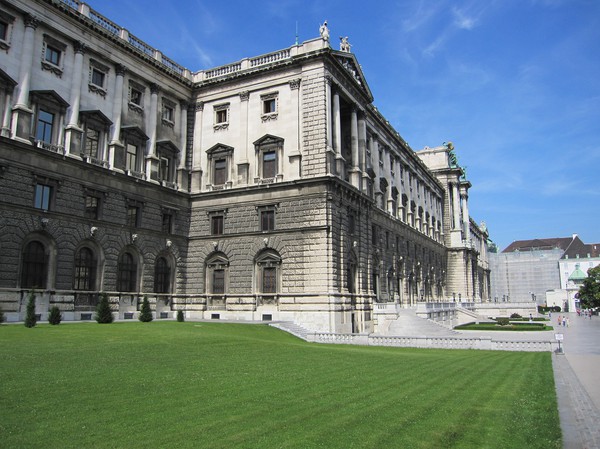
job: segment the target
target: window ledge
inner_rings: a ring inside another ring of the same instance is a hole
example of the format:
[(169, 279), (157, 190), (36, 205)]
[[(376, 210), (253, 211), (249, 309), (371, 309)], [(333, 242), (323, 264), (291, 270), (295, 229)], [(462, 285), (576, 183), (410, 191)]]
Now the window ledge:
[(95, 85), (96, 84), (89, 83), (88, 86), (90, 91), (102, 96), (103, 97), (105, 97), (107, 93), (106, 89), (103, 88), (103, 87)]
[(213, 127), (214, 131), (227, 130), (229, 126), (229, 123), (218, 123), (220, 124), (215, 124)]
[(62, 78), (63, 70), (62, 68), (51, 63), (47, 61), (43, 60), (41, 63), (43, 71), (44, 70), (50, 71), (60, 78), (61, 76)]
[(143, 108), (139, 105), (135, 103), (129, 102), (128, 105), (129, 110), (133, 111), (137, 113), (142, 114), (143, 112)]
[(262, 122), (274, 121), (277, 120), (278, 114), (277, 112), (273, 113), (263, 114), (261, 117)]

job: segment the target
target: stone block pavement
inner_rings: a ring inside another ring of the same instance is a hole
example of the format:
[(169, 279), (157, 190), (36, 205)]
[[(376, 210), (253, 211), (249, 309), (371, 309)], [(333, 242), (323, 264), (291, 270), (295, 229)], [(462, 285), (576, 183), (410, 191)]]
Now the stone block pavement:
[(561, 427), (563, 436), (563, 448), (568, 449), (600, 449), (600, 317), (596, 316), (590, 319), (579, 316), (575, 313), (568, 313), (569, 327), (556, 326), (558, 316), (563, 314), (553, 314), (552, 319), (555, 326), (555, 333), (562, 333), (564, 339), (562, 345), (564, 354), (553, 354), (552, 358)]

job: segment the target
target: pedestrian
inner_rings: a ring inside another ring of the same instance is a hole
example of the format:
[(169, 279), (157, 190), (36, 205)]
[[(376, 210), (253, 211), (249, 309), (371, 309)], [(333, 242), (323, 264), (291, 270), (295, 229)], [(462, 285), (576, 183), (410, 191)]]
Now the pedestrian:
[(566, 317), (563, 317), (562, 319), (562, 323), (563, 327), (566, 327)]
[(570, 321), (570, 320), (567, 316), (566, 327), (569, 327)]
[(560, 327), (562, 320), (561, 315), (559, 315), (558, 318), (558, 324)]

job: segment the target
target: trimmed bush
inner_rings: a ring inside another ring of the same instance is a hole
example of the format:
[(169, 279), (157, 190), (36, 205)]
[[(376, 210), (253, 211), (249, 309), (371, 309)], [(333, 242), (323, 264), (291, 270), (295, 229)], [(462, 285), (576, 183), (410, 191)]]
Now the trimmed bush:
[(511, 314), (510, 318), (518, 319), (523, 317), (521, 315), (517, 313), (512, 313), (514, 314)]
[(509, 325), (509, 318), (501, 317), (503, 318), (496, 318), (497, 323), (501, 326), (504, 326)]
[(37, 322), (35, 311), (35, 292), (33, 291), (29, 293), (28, 303), (26, 310), (26, 316), (24, 324), (26, 327), (31, 328), (35, 326)]
[(57, 325), (61, 323), (62, 317), (62, 316), (58, 307), (57, 306), (53, 306), (50, 310), (48, 320), (51, 325)]
[(149, 302), (147, 296), (144, 296), (141, 308), (140, 310), (139, 321), (144, 322), (150, 322), (154, 319), (153, 318)]
[(184, 315), (182, 310), (178, 310), (177, 313), (177, 321), (180, 322), (184, 322)]
[(98, 323), (103, 324), (111, 323), (114, 321), (114, 317), (112, 313), (108, 299), (108, 295), (105, 293), (103, 293), (97, 306), (96, 311), (95, 319)]
[(4, 311), (0, 310), (0, 324), (1, 324), (5, 321), (5, 317), (3, 312)]

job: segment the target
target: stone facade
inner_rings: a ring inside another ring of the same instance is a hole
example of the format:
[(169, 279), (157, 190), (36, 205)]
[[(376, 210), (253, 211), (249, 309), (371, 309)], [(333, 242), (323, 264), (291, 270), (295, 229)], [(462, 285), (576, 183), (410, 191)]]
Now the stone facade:
[(374, 330), (373, 303), (392, 303), (409, 308), (420, 302), (443, 301), (456, 296), (470, 302), (489, 300), (489, 271), (486, 252), (487, 230), (470, 219), (467, 206), (469, 184), (448, 145), (415, 153), (374, 107), (372, 94), (353, 53), (332, 50), (327, 40), (317, 38), (286, 49), (204, 71), (190, 72), (78, 0), (23, 3), (9, 0), (0, 5), (0, 18), (7, 33), (0, 37), (7, 54), (0, 76), (3, 122), (0, 140), (0, 306), (10, 320), (23, 319), (27, 295), (34, 289), (42, 319), (54, 303), (60, 306), (66, 319), (89, 319), (100, 294), (107, 294), (118, 318), (135, 318), (142, 298), (147, 295), (158, 318), (171, 318), (180, 309), (191, 319), (287, 320), (320, 332), (370, 332)]

